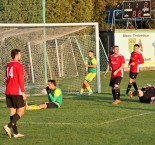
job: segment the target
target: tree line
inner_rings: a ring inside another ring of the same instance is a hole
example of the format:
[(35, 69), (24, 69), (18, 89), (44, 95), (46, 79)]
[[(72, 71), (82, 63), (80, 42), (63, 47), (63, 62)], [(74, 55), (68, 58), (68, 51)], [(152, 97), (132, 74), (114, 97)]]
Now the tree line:
[[(81, 22), (99, 22), (100, 28), (101, 29), (106, 29), (107, 15), (108, 14), (104, 12), (107, 10), (112, 9), (120, 9), (122, 8), (123, 0), (45, 0), (46, 6), (46, 22), (49, 23), (54, 23)], [(0, 22), (7, 23), (5, 22), (16, 23), (41, 23), (42, 21), (42, 0), (0, 0)], [(152, 5), (152, 9), (155, 9), (155, 3), (153, 0), (151, 4)], [(152, 27), (154, 24), (152, 21), (150, 24)]]

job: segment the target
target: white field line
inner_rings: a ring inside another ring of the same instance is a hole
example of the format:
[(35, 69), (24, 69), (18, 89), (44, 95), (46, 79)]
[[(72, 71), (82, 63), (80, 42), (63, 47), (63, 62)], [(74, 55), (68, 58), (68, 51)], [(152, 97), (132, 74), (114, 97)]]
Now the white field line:
[(109, 121), (107, 121), (99, 124), (107, 124), (115, 122), (122, 120), (126, 120), (132, 118), (136, 118), (142, 116), (151, 114), (155, 113), (155, 112), (146, 112), (148, 113), (143, 113), (135, 115), (124, 117), (113, 120)]
[[(103, 122), (91, 123), (75, 123), (67, 122), (69, 123), (65, 122), (60, 123), (58, 122), (45, 122), (47, 123), (43, 122), (19, 122), (19, 124), (23, 124), (38, 125), (103, 125), (112, 123), (122, 120), (127, 120), (131, 118), (136, 118), (142, 116), (151, 114), (155, 113), (155, 112), (146, 112), (148, 113), (143, 113), (135, 115), (124, 117), (108, 121)], [(0, 122), (3, 123), (5, 122)]]

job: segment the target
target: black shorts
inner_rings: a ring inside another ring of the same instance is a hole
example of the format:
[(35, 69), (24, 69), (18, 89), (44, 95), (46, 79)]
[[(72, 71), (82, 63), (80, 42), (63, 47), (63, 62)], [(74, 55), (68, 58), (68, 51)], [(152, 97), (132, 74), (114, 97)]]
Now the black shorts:
[(151, 96), (150, 98), (144, 95), (144, 96), (139, 97), (140, 102), (145, 103), (150, 103), (151, 101)]
[(48, 109), (49, 108), (58, 108), (58, 106), (54, 103), (46, 103)]
[(138, 74), (138, 73), (131, 72), (130, 71), (129, 76), (131, 79), (136, 79), (136, 78)]
[(24, 99), (23, 101), (23, 96), (21, 95), (6, 95), (6, 103), (8, 108), (21, 108), (25, 106)]
[(114, 78), (111, 78), (109, 86), (114, 87), (116, 85), (114, 84), (119, 85), (120, 85), (122, 78), (123, 77), (118, 77)]

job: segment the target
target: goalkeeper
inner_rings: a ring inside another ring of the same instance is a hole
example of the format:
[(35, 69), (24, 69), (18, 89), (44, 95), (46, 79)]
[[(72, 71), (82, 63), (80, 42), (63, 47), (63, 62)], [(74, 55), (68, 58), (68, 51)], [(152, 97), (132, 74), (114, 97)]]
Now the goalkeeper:
[(143, 89), (136, 91), (135, 91), (132, 93), (130, 93), (131, 98), (133, 96), (138, 96), (140, 101), (140, 102), (145, 103), (155, 104), (155, 86), (147, 85), (141, 88)]
[(48, 97), (49, 102), (48, 103), (44, 103), (37, 105), (31, 105), (29, 107), (27, 103), (26, 107), (26, 110), (36, 110), (40, 109), (53, 108), (60, 108), (62, 104), (62, 97), (63, 97), (61, 89), (57, 88), (56, 85), (56, 81), (54, 80), (48, 80), (48, 86), (47, 86), (45, 91), (47, 91)]
[(83, 93), (85, 89), (87, 89), (89, 93), (87, 94), (89, 95), (93, 94), (93, 92), (91, 88), (90, 83), (96, 76), (96, 70), (97, 72), (96, 67), (96, 60), (94, 56), (94, 52), (92, 50), (88, 51), (88, 64), (85, 64), (85, 67), (88, 68), (88, 73), (85, 78), (83, 82), (83, 84), (79, 94), (77, 94), (81, 96)]

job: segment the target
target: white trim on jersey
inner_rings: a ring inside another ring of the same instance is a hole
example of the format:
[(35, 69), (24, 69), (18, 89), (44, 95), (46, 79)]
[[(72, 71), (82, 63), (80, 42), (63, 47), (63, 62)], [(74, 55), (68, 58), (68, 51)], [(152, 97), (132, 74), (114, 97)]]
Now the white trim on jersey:
[(137, 67), (137, 74), (139, 71), (139, 64)]
[(121, 70), (122, 76), (123, 78), (124, 75), (124, 70), (123, 69)]
[(19, 95), (22, 95), (21, 89), (19, 85)]

